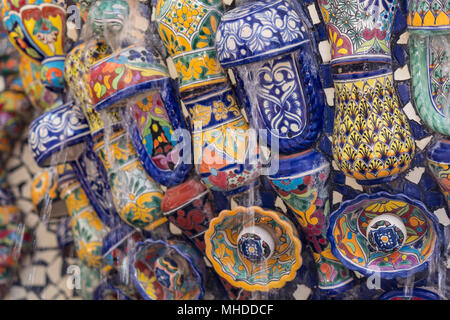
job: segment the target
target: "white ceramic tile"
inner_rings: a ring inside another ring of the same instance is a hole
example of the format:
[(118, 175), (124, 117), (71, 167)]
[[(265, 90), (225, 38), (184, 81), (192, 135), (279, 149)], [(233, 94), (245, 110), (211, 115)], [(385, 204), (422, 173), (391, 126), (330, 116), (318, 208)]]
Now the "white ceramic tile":
[(171, 223), (169, 223), (169, 228), (170, 232), (176, 235), (180, 235), (182, 234), (182, 230), (178, 228), (178, 227)]
[(18, 286), (12, 286), (7, 294), (4, 299), (7, 300), (13, 300), (26, 299), (27, 292), (26, 291), (24, 287)]
[(421, 122), (421, 120), (420, 118), (417, 114), (411, 102), (408, 102), (403, 109), (405, 113), (408, 118), (408, 119), (413, 120), (419, 123)]
[(61, 279), (64, 270), (62, 270), (63, 263), (62, 256), (58, 256), (48, 267), (47, 269), (47, 273), (50, 280), (54, 283), (58, 283)]
[(315, 5), (311, 5), (307, 7), (310, 14), (313, 24), (318, 24), (320, 23), (320, 19), (318, 15), (317, 11), (315, 7)]
[(40, 300), (40, 298), (32, 291), (28, 291), (26, 298), (28, 300)]
[(417, 146), (422, 150), (424, 150), (427, 146), (431, 140), (432, 138), (432, 136), (427, 136), (429, 137), (426, 137), (420, 140), (417, 140), (415, 141)]
[(296, 300), (307, 300), (311, 293), (311, 289), (308, 287), (302, 284), (303, 285), (297, 285), (297, 289), (295, 291), (293, 295)]
[(414, 184), (418, 184), (425, 170), (425, 168), (421, 167), (415, 167), (405, 176), (405, 180), (406, 179), (414, 183)]
[(343, 198), (342, 194), (336, 191), (333, 191), (332, 196), (333, 200), (333, 204), (341, 203)]
[(275, 206), (280, 208), (283, 212), (284, 213), (288, 212), (287, 211), (287, 208), (284, 202), (280, 197), (276, 197)]
[(398, 81), (401, 81), (410, 79), (410, 75), (408, 66), (407, 64), (401, 68), (398, 68), (394, 73), (394, 79)]
[(11, 186), (16, 186), (25, 182), (32, 179), (25, 167), (21, 167), (13, 171), (8, 174), (8, 181)]
[(23, 153), (21, 156), (21, 158), (23, 162), (29, 171), (30, 170), (35, 176), (37, 173), (41, 173), (44, 169), (38, 166), (32, 154), (30, 146), (26, 144), (23, 149)]
[(174, 79), (176, 79), (178, 75), (177, 72), (176, 68), (173, 61), (171, 57), (168, 57), (166, 60), (166, 61), (170, 76)]
[(443, 208), (437, 209), (439, 210), (434, 211), (434, 213), (438, 219), (441, 224), (445, 226), (449, 226), (450, 224), (450, 220), (446, 213), (445, 209)]
[(407, 44), (408, 42), (409, 35), (408, 32), (406, 32), (402, 34), (399, 38), (397, 42), (397, 44)]
[(60, 256), (60, 251), (57, 249), (53, 250), (36, 251), (33, 255), (33, 261), (34, 263), (39, 262), (44, 262), (48, 265), (49, 265), (56, 259), (59, 254)]
[(363, 189), (361, 185), (357, 183), (356, 179), (355, 179), (351, 177), (346, 176), (345, 179), (345, 184), (351, 187), (356, 190), (363, 191)]
[(22, 267), (19, 274), (22, 285), (26, 287), (29, 286), (42, 286), (42, 287), (46, 285), (46, 268), (45, 266), (37, 265), (28, 265), (30, 266)]
[(58, 289), (55, 285), (51, 284), (49, 284), (49, 285), (45, 287), (41, 294), (41, 299), (46, 300), (53, 300), (59, 294), (59, 290)]
[(318, 46), (322, 59), (324, 63), (327, 63), (331, 61), (331, 49), (330, 45), (328, 41), (321, 41)]
[(44, 224), (45, 223), (40, 223), (37, 228), (36, 231), (35, 235), (36, 239), (36, 244), (37, 248), (53, 248), (57, 247), (57, 238), (55, 234), (51, 232), (49, 232)]

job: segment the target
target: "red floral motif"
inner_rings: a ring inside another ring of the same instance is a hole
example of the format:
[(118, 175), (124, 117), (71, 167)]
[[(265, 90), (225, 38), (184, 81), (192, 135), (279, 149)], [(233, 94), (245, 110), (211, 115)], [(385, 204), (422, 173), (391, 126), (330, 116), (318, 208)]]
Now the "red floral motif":
[(386, 37), (386, 31), (382, 31), (378, 29), (372, 29), (374, 30), (366, 29), (365, 29), (362, 34), (365, 40), (370, 40), (375, 37), (379, 40), (384, 40)]
[(341, 34), (338, 29), (334, 26), (330, 24), (328, 26), (329, 38), (331, 41), (331, 47), (332, 57), (335, 58), (352, 54), (352, 47), (350, 39), (345, 35)]

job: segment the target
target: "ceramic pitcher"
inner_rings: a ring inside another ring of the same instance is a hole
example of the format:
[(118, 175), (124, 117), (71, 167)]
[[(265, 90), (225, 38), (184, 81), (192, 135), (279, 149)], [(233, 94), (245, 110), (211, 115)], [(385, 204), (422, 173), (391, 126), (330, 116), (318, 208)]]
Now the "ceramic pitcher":
[(448, 10), (448, 2), (444, 1), (410, 0), (408, 7), (409, 11), (407, 19), (408, 25), (410, 54), (411, 80), (415, 105), (418, 112), (421, 118), (430, 128), (439, 133), (449, 136), (450, 132), (450, 44), (450, 14)]

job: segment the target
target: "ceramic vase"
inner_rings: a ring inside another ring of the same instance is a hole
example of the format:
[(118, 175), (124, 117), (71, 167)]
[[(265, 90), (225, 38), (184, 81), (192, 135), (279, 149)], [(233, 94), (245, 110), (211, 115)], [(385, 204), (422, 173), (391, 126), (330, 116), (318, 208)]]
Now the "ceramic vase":
[(92, 207), (85, 193), (77, 179), (70, 165), (64, 165), (58, 176), (58, 186), (61, 198), (65, 203), (68, 212), (70, 217), (70, 225), (73, 234), (76, 251), (79, 258), (85, 265), (91, 268), (99, 269), (103, 267), (102, 258), (102, 242), (107, 230)]
[(207, 188), (200, 182), (197, 179), (193, 178), (177, 186), (171, 188), (166, 191), (161, 205), (164, 215), (168, 217), (169, 221), (181, 229), (186, 236), (190, 239), (201, 252), (205, 253), (205, 249), (204, 234), (208, 228), (211, 219), (215, 217), (214, 207), (211, 194)]
[(194, 164), (197, 172), (206, 186), (215, 191), (231, 191), (247, 185), (258, 177), (260, 165), (258, 155), (259, 151), (256, 143), (251, 143), (248, 124), (237, 105), (235, 97), (230, 86), (184, 101), (187, 110), (190, 116), (190, 120), (192, 136)]
[(448, 10), (448, 5), (445, 1), (411, 0), (408, 6), (409, 13), (407, 19), (408, 24), (410, 59), (412, 91), (416, 108), (421, 118), (430, 128), (439, 133), (450, 136), (450, 73), (448, 65), (450, 60), (449, 56), (450, 48), (450, 14)]
[(393, 73), (388, 70), (381, 69), (373, 72), (353, 74), (334, 74), (335, 102), (335, 109), (332, 151), (334, 158), (340, 170), (346, 175), (354, 178), (361, 184), (379, 184), (395, 179), (399, 173), (404, 172), (410, 165), (415, 153), (415, 145), (407, 118), (400, 106), (399, 101), (393, 85)]
[(223, 210), (218, 217), (211, 220), (209, 228), (205, 234), (206, 254), (214, 269), (219, 275), (233, 286), (248, 291), (267, 291), (281, 288), (288, 282), (294, 279), (297, 271), (302, 264), (301, 251), (301, 244), (294, 226), (288, 219), (278, 212), (266, 210), (255, 206), (253, 207), (237, 207), (232, 210)]
[(280, 153), (294, 153), (308, 148), (316, 139), (323, 126), (323, 116), (324, 96), (319, 76), (319, 69), (317, 65), (310, 35), (303, 15), (299, 16), (287, 1), (279, 0), (277, 1), (259, 1), (238, 7), (227, 12), (222, 19), (216, 35), (216, 44), (219, 62), (223, 68), (232, 68), (240, 95), (245, 102), (246, 114), (255, 121), (255, 128), (268, 130), (268, 142), (270, 146), (274, 136), (278, 141)]
[(447, 200), (447, 203), (450, 209), (450, 141), (446, 139), (441, 139), (436, 141), (429, 149), (427, 154), (428, 166), (430, 170), (432, 175), (438, 183), (443, 193)]
[(350, 1), (338, 0), (319, 0), (318, 4), (328, 31), (328, 36), (331, 46), (331, 63), (333, 66), (359, 62), (380, 63), (391, 63), (392, 59), (391, 57), (390, 42), (394, 17), (398, 3), (396, 0), (383, 2), (351, 0)]
[(218, 84), (222, 84), (227, 82), (227, 78), (217, 59), (217, 54), (215, 46), (215, 34), (223, 14), (222, 2), (219, 0), (208, 1), (198, 0), (189, 1), (185, 0), (161, 0), (157, 2), (156, 11), (156, 22), (159, 34), (169, 54), (172, 58), (178, 73), (179, 89), (182, 95), (190, 94), (197, 89), (204, 92)]
[(392, 195), (385, 192), (380, 192), (372, 194), (361, 194), (354, 199), (343, 202), (338, 209), (331, 214), (327, 235), (332, 247), (332, 252), (345, 266), (362, 274), (368, 276), (376, 274), (382, 279), (405, 278), (428, 268), (435, 255), (439, 253), (443, 242), (443, 235), (437, 219), (420, 201), (412, 199), (402, 194)]
[(312, 250), (317, 266), (319, 281), (318, 287), (322, 290), (338, 292), (348, 288), (353, 279), (351, 273), (332, 253), (330, 244), (326, 237), (328, 216), (330, 208), (327, 182), (330, 171), (330, 165), (326, 158), (316, 151), (311, 149), (298, 154), (280, 157), (280, 169), (277, 174), (269, 176), (269, 180), (275, 191), (294, 214)]
[(9, 34), (9, 38), (13, 45), (23, 54), (27, 56), (37, 63), (41, 63), (41, 80), (45, 86), (61, 91), (64, 87), (63, 69), (64, 61), (64, 50), (66, 15), (64, 4), (56, 4), (49, 0), (27, 1), (18, 2), (7, 0), (3, 0), (3, 20)]

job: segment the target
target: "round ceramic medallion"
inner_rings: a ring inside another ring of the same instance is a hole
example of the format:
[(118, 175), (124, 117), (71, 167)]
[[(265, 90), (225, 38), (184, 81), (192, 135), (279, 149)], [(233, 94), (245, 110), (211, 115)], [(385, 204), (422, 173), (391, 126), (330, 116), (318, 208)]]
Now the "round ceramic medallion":
[(368, 276), (377, 273), (383, 278), (391, 279), (395, 277), (406, 277), (425, 269), (440, 245), (442, 237), (442, 231), (435, 216), (427, 210), (424, 204), (419, 201), (411, 199), (404, 195), (394, 195), (383, 192), (373, 194), (362, 194), (352, 200), (343, 202), (339, 208), (330, 215), (330, 221), (327, 236), (331, 244), (333, 254), (347, 267)]
[(249, 291), (267, 291), (273, 288), (281, 288), (289, 281), (294, 279), (297, 271), (302, 264), (301, 251), (301, 244), (294, 226), (286, 217), (276, 211), (266, 211), (259, 207), (238, 207), (232, 210), (223, 210), (218, 217), (211, 220), (209, 229), (205, 232), (206, 254), (216, 272), (233, 286)]
[(372, 219), (368, 225), (366, 236), (370, 244), (374, 250), (384, 252), (391, 252), (396, 250), (400, 248), (404, 243), (407, 235), (406, 228), (404, 224), (400, 218), (394, 215), (388, 214), (383, 214)]

